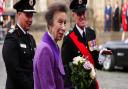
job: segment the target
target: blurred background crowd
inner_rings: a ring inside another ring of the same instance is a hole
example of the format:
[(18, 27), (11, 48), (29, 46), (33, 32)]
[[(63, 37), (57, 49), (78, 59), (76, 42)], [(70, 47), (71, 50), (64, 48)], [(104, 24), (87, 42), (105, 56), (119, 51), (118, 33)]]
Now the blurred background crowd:
[[(121, 40), (122, 34), (124, 32), (125, 32), (125, 36), (123, 39), (127, 38), (128, 36), (127, 32), (128, 30), (128, 0), (88, 0), (88, 5), (87, 3), (88, 11), (88, 25), (92, 26), (96, 31), (97, 34), (98, 44), (100, 44), (106, 41), (111, 40)], [(37, 12), (34, 16), (33, 24), (31, 30), (32, 34), (36, 37), (37, 43), (38, 41), (42, 35), (42, 33), (41, 32), (46, 30), (46, 23), (44, 19), (44, 14), (50, 4), (54, 2), (62, 2), (66, 4), (68, 7), (71, 0), (37, 0), (37, 2), (35, 6)], [(18, 0), (0, 0), (0, 40), (3, 40), (6, 33), (10, 28), (14, 28), (16, 17), (15, 19), (15, 15), (16, 11), (13, 8), (13, 4)], [(68, 30), (73, 26), (74, 22), (71, 16), (71, 12), (69, 10), (68, 15), (69, 13), (68, 22), (67, 28)], [(105, 39), (102, 39), (103, 38)]]

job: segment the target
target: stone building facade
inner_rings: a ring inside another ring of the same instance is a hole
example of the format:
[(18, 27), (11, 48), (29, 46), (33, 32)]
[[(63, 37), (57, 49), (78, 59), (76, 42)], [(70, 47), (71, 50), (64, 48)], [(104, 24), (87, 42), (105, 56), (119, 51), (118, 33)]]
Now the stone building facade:
[[(121, 5), (124, 3), (128, 2), (128, 0), (92, 0), (88, 0), (88, 5), (87, 3), (88, 11), (88, 21), (89, 25), (93, 26), (95, 28), (96, 32), (97, 40), (97, 44), (101, 44), (109, 40), (121, 40), (122, 34), (122, 32), (111, 32), (105, 33), (103, 29), (104, 29), (104, 10), (105, 6), (109, 1), (113, 9), (115, 4), (118, 1), (119, 3), (120, 11), (121, 9)], [(47, 9), (47, 7), (51, 4), (55, 2), (62, 2), (66, 4), (67, 6), (68, 7), (71, 1), (72, 0), (36, 0), (36, 3), (35, 8), (37, 12), (38, 13), (34, 14), (33, 23), (31, 30), (31, 32), (36, 40), (37, 44), (39, 42), (42, 36), (42, 32), (46, 30), (47, 28), (46, 23), (44, 18), (44, 14)], [(8, 15), (9, 14), (15, 15), (16, 11), (13, 8), (13, 4), (17, 2), (18, 1), (20, 0), (5, 0), (4, 9), (4, 14)], [(73, 20), (71, 16), (71, 12), (69, 9), (68, 16), (68, 26), (67, 28), (69, 29), (74, 25)], [(127, 32), (125, 38), (127, 38), (128, 37), (128, 33)]]
[[(120, 10), (121, 8), (122, 3), (126, 2), (127, 1), (128, 1), (128, 0), (92, 0), (88, 0), (88, 6), (87, 4), (89, 11), (88, 9), (89, 14), (88, 12), (89, 16), (88, 14), (89, 18), (88, 16), (89, 21), (88, 19), (89, 23), (88, 21), (89, 25), (90, 25), (100, 30), (101, 32), (104, 26), (104, 10), (106, 3), (110, 2), (111, 5), (114, 9), (114, 5), (117, 1), (119, 2)], [(47, 9), (47, 7), (51, 4), (55, 2), (62, 2), (66, 4), (68, 6), (70, 5), (68, 4), (72, 1), (70, 0), (36, 0), (36, 4), (35, 6), (37, 13), (35, 14), (35, 18), (34, 23), (35, 25), (37, 20), (39, 23), (37, 24), (41, 25), (46, 23), (41, 23), (44, 22), (44, 13)], [(5, 0), (6, 2), (6, 6), (10, 5), (10, 8), (5, 7), (5, 12), (13, 12), (11, 11), (15, 12), (15, 9), (14, 11), (12, 7), (13, 5), (11, 4), (17, 3), (15, 2), (19, 0)], [(69, 17), (69, 20), (72, 24), (72, 19), (73, 18)], [(69, 10), (69, 14), (70, 16), (70, 12)]]

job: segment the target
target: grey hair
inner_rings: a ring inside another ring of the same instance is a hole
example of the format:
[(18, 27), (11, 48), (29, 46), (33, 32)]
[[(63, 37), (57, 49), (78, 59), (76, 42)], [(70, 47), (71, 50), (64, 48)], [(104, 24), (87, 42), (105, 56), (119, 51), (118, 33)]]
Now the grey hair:
[(45, 15), (45, 18), (48, 26), (52, 26), (53, 24), (53, 18), (55, 13), (58, 12), (63, 12), (67, 13), (67, 9), (66, 5), (65, 5), (61, 3), (54, 3), (49, 6), (47, 11)]

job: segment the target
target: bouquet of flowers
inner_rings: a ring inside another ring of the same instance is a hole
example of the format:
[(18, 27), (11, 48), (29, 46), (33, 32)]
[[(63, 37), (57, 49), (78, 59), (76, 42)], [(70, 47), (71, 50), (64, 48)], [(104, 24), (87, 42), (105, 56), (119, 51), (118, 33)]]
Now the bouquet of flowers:
[(74, 58), (73, 59), (73, 63), (72, 61), (69, 65), (71, 69), (71, 80), (73, 84), (73, 87), (76, 89), (87, 89), (90, 85), (93, 79), (95, 79), (95, 78), (96, 75), (95, 70), (93, 66), (87, 59), (88, 58), (84, 58), (82, 57), (78, 56)]

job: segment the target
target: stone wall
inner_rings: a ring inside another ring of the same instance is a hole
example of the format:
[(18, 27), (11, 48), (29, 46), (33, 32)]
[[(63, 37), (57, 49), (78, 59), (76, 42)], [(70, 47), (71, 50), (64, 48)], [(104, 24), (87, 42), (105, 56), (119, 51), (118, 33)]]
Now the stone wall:
[(46, 22), (44, 18), (45, 13), (43, 12), (39, 12), (41, 13), (35, 13), (33, 19), (33, 23), (31, 29), (32, 30), (46, 30)]

